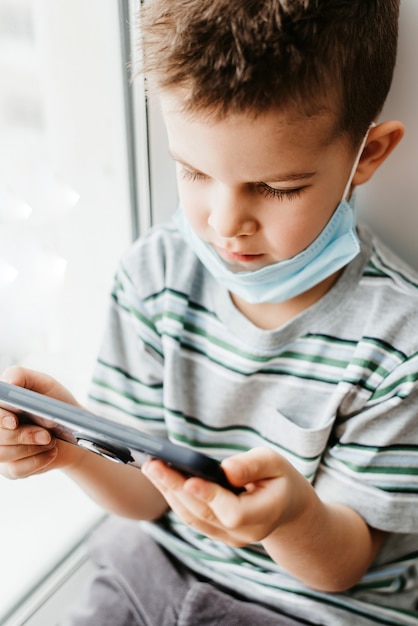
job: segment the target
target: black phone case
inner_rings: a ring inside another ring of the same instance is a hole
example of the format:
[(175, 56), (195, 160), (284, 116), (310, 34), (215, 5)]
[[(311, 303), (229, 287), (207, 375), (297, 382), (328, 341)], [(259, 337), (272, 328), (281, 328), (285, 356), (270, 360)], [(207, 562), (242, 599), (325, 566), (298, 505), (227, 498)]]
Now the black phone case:
[(187, 477), (197, 476), (216, 483), (237, 494), (244, 490), (233, 486), (228, 481), (218, 461), (203, 454), (173, 443), (167, 439), (152, 436), (125, 425), (112, 422), (85, 410), (27, 389), (0, 381), (0, 406), (19, 415), (20, 419), (33, 422), (47, 429), (56, 437), (72, 444), (80, 446), (116, 462), (132, 465), (140, 468), (148, 457), (160, 459)]

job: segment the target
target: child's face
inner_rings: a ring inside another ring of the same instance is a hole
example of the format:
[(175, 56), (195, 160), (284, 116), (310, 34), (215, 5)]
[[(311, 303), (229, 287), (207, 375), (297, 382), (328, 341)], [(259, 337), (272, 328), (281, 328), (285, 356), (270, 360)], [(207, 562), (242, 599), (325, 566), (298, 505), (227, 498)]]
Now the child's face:
[(238, 270), (254, 270), (295, 255), (304, 249), (317, 237), (328, 221), (342, 198), (356, 155), (346, 138), (333, 137), (334, 122), (327, 114), (310, 118), (292, 118), (284, 113), (273, 111), (254, 118), (244, 115), (229, 116), (220, 121), (209, 121), (203, 117), (193, 117), (177, 109), (174, 98), (164, 98), (163, 113), (167, 127), (170, 151), (177, 164), (177, 175), (180, 200), (188, 220), (195, 231), (202, 239), (214, 247), (220, 256)]

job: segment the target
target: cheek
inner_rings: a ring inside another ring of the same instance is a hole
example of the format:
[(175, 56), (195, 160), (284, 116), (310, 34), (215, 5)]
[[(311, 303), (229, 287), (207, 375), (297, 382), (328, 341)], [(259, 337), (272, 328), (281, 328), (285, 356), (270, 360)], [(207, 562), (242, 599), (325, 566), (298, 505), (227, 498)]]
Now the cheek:
[(179, 199), (184, 211), (186, 218), (195, 231), (200, 232), (205, 229), (208, 225), (209, 212), (205, 207), (204, 196), (205, 195), (199, 192), (199, 185), (191, 184), (184, 180), (178, 179), (178, 185)]
[(320, 194), (307, 193), (300, 202), (296, 202), (287, 208), (281, 205), (270, 211), (267, 220), (267, 227), (263, 227), (263, 234), (268, 247), (279, 260), (290, 258), (308, 247), (317, 237), (323, 229), (336, 208), (331, 204), (324, 205), (323, 198)]

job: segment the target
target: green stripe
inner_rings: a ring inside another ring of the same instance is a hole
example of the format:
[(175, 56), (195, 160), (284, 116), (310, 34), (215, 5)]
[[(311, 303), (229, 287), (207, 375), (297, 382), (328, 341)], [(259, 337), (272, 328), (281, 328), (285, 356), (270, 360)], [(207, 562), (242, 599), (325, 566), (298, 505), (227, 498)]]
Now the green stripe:
[(155, 332), (158, 336), (158, 331), (152, 321), (136, 308), (132, 306), (127, 306), (120, 301), (116, 294), (112, 294), (114, 300), (118, 307), (128, 313), (133, 315), (133, 316), (141, 321), (145, 325)]
[[(317, 455), (309, 457), (299, 455), (294, 451), (279, 444), (263, 436), (259, 431), (247, 426), (227, 426), (220, 428), (215, 428), (203, 423), (197, 419), (186, 415), (182, 412), (165, 409), (168, 414), (177, 419), (179, 418), (188, 424), (210, 433), (221, 433), (230, 434), (242, 432), (245, 435), (255, 436), (271, 446), (282, 450), (304, 462), (310, 463), (318, 461), (321, 455)], [(188, 444), (202, 446), (202, 441), (189, 437), (170, 431), (170, 436)], [(236, 449), (240, 451), (248, 451), (247, 447), (236, 444), (226, 444), (218, 443), (210, 444), (204, 443), (205, 447), (214, 447)]]
[[(418, 467), (405, 467), (397, 466), (399, 467), (387, 466), (364, 466), (348, 461), (339, 458), (339, 462), (357, 473), (362, 474), (381, 474), (405, 476), (413, 476), (418, 475)], [(418, 484), (416, 488), (418, 490)]]
[(98, 357), (97, 361), (101, 366), (121, 375), (122, 375), (124, 379), (129, 380), (144, 386), (151, 389), (158, 389), (163, 390), (163, 383), (148, 384), (133, 376), (120, 367), (111, 364), (106, 362), (102, 359)]
[[(406, 384), (413, 383), (417, 382), (418, 378), (418, 372), (413, 372), (415, 373), (408, 374), (398, 379), (385, 387), (376, 389), (369, 401), (376, 400), (385, 396), (392, 393), (396, 389)], [(402, 393), (400, 389), (399, 392), (395, 395), (397, 395), (401, 398), (407, 397), (410, 394)]]
[(383, 278), (381, 277), (387, 278), (391, 280), (391, 277), (390, 277), (381, 269), (376, 266), (374, 262), (370, 259), (368, 264), (365, 269), (363, 275), (367, 277), (378, 277)]
[[(131, 393), (124, 391), (95, 377), (94, 377), (92, 382), (99, 387), (109, 390), (113, 392), (119, 396), (129, 400), (135, 404), (141, 406), (148, 406), (154, 408), (163, 409), (162, 403), (156, 403), (145, 401), (140, 399), (135, 395)], [(119, 407), (121, 411), (122, 409)]]
[(392, 274), (396, 276), (406, 283), (410, 286), (414, 287), (416, 289), (418, 288), (418, 284), (407, 277), (398, 270), (396, 270), (384, 262), (375, 249), (374, 251), (374, 255), (381, 265), (381, 267), (385, 269), (386, 272), (390, 272), (390, 274), (386, 274), (393, 280)]
[(159, 300), (165, 298), (166, 295), (169, 294), (182, 301), (186, 304), (188, 309), (197, 313), (203, 313), (204, 315), (217, 320), (218, 316), (212, 311), (208, 309), (199, 303), (194, 302), (190, 300), (188, 295), (183, 292), (178, 291), (168, 287), (165, 287), (159, 292), (150, 295), (144, 298), (143, 302), (151, 302), (158, 303)]
[[(365, 608), (363, 609), (350, 603), (350, 601), (356, 601), (348, 596), (342, 597), (337, 594), (327, 594), (306, 589), (296, 589), (292, 586), (275, 584), (272, 580), (274, 573), (268, 573), (262, 583), (257, 583), (265, 587), (276, 589), (297, 596), (304, 597), (322, 604), (342, 610), (350, 614), (365, 617), (373, 620), (374, 622), (388, 626), (399, 626), (399, 620), (396, 616), (404, 615), (410, 617), (418, 617), (418, 613), (383, 605), (376, 605), (376, 609), (381, 608), (392, 613), (392, 616), (386, 616), (380, 615)], [(196, 548), (191, 547), (182, 540), (180, 549), (178, 542), (170, 541), (170, 535), (164, 535), (164, 545), (169, 549), (170, 544), (171, 550), (175, 555), (181, 553), (194, 559), (205, 561), (210, 561), (239, 566), (243, 565), (248, 566), (248, 561), (244, 560), (217, 557), (203, 552)], [(253, 565), (254, 569), (262, 574), (263, 570)], [(242, 576), (242, 579), (251, 583), (251, 579)]]
[[(275, 355), (264, 356), (255, 354), (223, 340), (173, 311), (168, 311), (154, 316), (152, 322), (140, 312), (133, 307), (127, 308), (119, 304), (152, 330), (158, 334), (157, 325), (166, 318), (178, 323), (185, 330), (195, 337), (200, 337), (206, 339), (210, 345), (215, 346), (233, 356), (241, 358), (253, 363), (267, 363), (274, 359), (291, 359), (296, 362), (326, 366), (334, 368), (338, 371), (346, 370), (351, 361), (321, 355), (317, 355), (294, 350), (279, 352)], [(339, 382), (338, 373), (335, 378), (316, 374), (301, 372), (296, 369), (279, 365), (259, 370), (260, 374), (288, 375), (297, 378), (331, 384)], [(418, 378), (418, 374), (404, 377), (385, 388), (378, 390), (365, 379), (359, 380), (353, 376), (346, 377), (345, 381), (350, 384), (355, 384), (374, 394), (371, 399), (378, 399), (394, 390), (400, 384), (407, 382), (415, 382)], [(213, 362), (230, 371), (243, 375), (251, 374), (242, 368), (225, 364), (225, 362), (210, 356), (207, 350), (192, 345), (192, 339), (186, 340), (178, 335), (166, 330), (161, 333), (181, 343), (188, 349), (205, 356)], [(366, 368), (384, 379), (390, 372), (377, 361), (354, 357), (351, 362), (360, 368)], [(386, 342), (372, 337), (363, 337), (361, 341), (374, 345), (387, 354), (401, 360), (405, 359), (405, 355)], [(319, 340), (321, 344), (333, 346), (355, 346), (357, 342), (350, 340), (342, 340), (331, 336), (319, 334), (309, 334), (306, 338)], [(187, 302), (185, 295), (170, 289), (165, 289), (160, 292), (150, 296), (145, 300), (156, 302), (168, 293)], [(214, 319), (215, 315), (202, 306), (198, 306), (188, 302), (188, 306), (196, 313), (207, 315)]]
[(91, 391), (88, 395), (92, 400), (102, 405), (111, 407), (119, 411), (129, 415), (133, 417), (144, 421), (149, 422), (161, 423), (165, 428), (165, 424), (163, 416), (159, 417), (150, 417), (142, 414), (129, 411), (125, 408), (121, 409), (120, 405), (114, 403), (108, 400), (105, 400), (94, 395), (95, 394)]
[(342, 443), (338, 443), (333, 446), (336, 449), (346, 449), (361, 450), (373, 453), (386, 453), (401, 452), (418, 453), (418, 445), (404, 444), (396, 444), (388, 446), (371, 446), (363, 444), (351, 443), (344, 444)]

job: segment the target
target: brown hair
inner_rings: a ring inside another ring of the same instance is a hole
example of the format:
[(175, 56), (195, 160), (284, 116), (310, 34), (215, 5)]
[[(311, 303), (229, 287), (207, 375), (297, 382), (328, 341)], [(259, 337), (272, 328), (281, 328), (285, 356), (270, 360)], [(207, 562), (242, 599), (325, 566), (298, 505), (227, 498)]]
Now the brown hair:
[(156, 88), (163, 91), (184, 90), (184, 111), (205, 112), (219, 118), (229, 113), (260, 113), (274, 107), (296, 107), (295, 111), (309, 116), (325, 109), (336, 115), (336, 132), (347, 133), (356, 144), (382, 108), (391, 84), (396, 57), (399, 6), (400, 0), (146, 0), (140, 15), (140, 38), (143, 55), (143, 70)]

